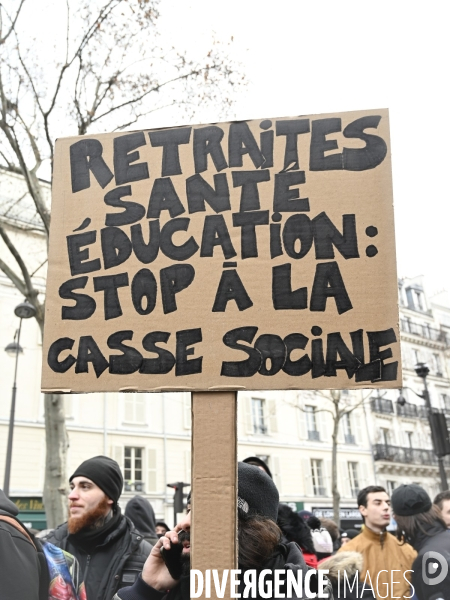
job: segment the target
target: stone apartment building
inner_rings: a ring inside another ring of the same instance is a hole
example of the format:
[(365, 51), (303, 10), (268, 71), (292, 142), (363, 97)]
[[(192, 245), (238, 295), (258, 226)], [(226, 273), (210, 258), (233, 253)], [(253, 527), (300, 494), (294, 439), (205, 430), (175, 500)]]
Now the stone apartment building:
[[(415, 375), (414, 364), (426, 361), (430, 368), (428, 382), (433, 406), (450, 414), (449, 348), (450, 344), (450, 301), (444, 292), (428, 298), (421, 278), (399, 280), (400, 321), (405, 388), (400, 391), (342, 391), (340, 401), (350, 407), (358, 406), (340, 423), (338, 451), (338, 478), (344, 526), (358, 525), (355, 500), (359, 489), (376, 481), (391, 490), (400, 483), (413, 481), (425, 486), (432, 495), (438, 491), (438, 470), (432, 447), (423, 400), (414, 393), (422, 394), (422, 381)], [(173, 491), (166, 484), (181, 481), (189, 484), (191, 464), (191, 422), (190, 395), (186, 393), (69, 394), (66, 398), (66, 424), (69, 437), (68, 472), (72, 472), (83, 459), (99, 454), (106, 454), (116, 459), (122, 467), (125, 480), (122, 505), (137, 492), (151, 500), (157, 516), (173, 524)], [(268, 462), (282, 499), (294, 508), (315, 509), (318, 514), (325, 514), (331, 508), (331, 435), (333, 425), (329, 392), (272, 391), (268, 392), (240, 392), (238, 396), (238, 459), (256, 455)], [(11, 495), (19, 506), (25, 521), (37, 527), (45, 527), (45, 513), (42, 502), (45, 456), (45, 441), (43, 399), (40, 392), (41, 336), (36, 322), (31, 319), (23, 322), (21, 338), (22, 353), (18, 365), (18, 385), (11, 482)], [(45, 291), (45, 239), (20, 176), (0, 170), (0, 219), (32, 265), (33, 278), (40, 290)], [(0, 359), (0, 478), (3, 482), (14, 360), (1, 351)], [(0, 336), (3, 349), (13, 339), (18, 323), (13, 309), (23, 298), (0, 270)], [(0, 243), (0, 258), (7, 260), (9, 251)], [(398, 404), (399, 395), (407, 402)]]

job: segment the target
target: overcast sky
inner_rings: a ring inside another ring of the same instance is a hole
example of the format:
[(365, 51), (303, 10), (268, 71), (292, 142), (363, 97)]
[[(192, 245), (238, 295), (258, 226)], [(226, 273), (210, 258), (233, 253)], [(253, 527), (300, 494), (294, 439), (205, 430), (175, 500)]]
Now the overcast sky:
[[(398, 269), (399, 276), (424, 275), (428, 293), (450, 288), (450, 260), (449, 157), (449, 63), (448, 4), (444, 2), (322, 1), (279, 0), (272, 2), (249, 0), (228, 0), (220, 3), (203, 0), (163, 0), (161, 5), (163, 32), (172, 35), (179, 45), (198, 52), (207, 47), (213, 31), (219, 39), (227, 40), (233, 35), (232, 54), (242, 65), (249, 82), (246, 92), (238, 97), (232, 117), (247, 119), (387, 107), (390, 111)], [(166, 115), (152, 116), (154, 125), (165, 125)]]
[[(269, 3), (259, 0), (229, 0), (220, 3), (209, 0), (161, 0), (160, 31), (177, 46), (200, 56), (210, 47), (212, 36), (227, 43), (233, 36), (230, 52), (235, 60), (239, 61), (248, 81), (246, 92), (238, 95), (229, 118), (248, 119), (364, 109), (389, 108), (390, 112), (398, 270), (400, 276), (424, 275), (428, 294), (450, 287), (449, 252), (450, 222), (448, 173), (449, 101), (448, 69), (449, 65), (448, 2), (436, 1), (420, 2), (284, 0)], [(47, 0), (52, 10), (44, 12), (31, 2), (33, 32), (59, 31), (51, 21), (65, 6), (65, 2)], [(183, 125), (185, 121), (173, 113), (162, 112), (150, 115), (144, 127)], [(199, 111), (197, 122), (218, 121), (218, 116), (213, 109)], [(42, 25), (36, 30), (38, 18)]]

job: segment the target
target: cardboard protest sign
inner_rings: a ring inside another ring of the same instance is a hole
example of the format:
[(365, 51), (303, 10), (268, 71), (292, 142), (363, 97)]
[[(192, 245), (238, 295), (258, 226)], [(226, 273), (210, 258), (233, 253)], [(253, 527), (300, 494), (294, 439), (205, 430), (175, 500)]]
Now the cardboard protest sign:
[(389, 388), (401, 387), (400, 349), (388, 110), (372, 110), (336, 114), (295, 117), (66, 138), (56, 142), (47, 294), (42, 387), (47, 391), (189, 390)]

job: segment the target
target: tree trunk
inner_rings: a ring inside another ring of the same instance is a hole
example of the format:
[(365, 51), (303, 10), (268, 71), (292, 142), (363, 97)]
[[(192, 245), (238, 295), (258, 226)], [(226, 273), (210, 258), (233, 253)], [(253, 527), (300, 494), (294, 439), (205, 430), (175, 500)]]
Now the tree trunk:
[(338, 414), (335, 414), (333, 431), (332, 438), (332, 488), (333, 510), (333, 519), (339, 528), (340, 526), (340, 495), (337, 484), (337, 448), (338, 438), (339, 418)]
[[(45, 508), (48, 528), (53, 528), (67, 520), (67, 497), (68, 493), (67, 468), (67, 450), (69, 445), (65, 422), (64, 395), (58, 394), (44, 394), (44, 403), (46, 450), (45, 473), (44, 481), (43, 500)], [(44, 318), (44, 308), (41, 304), (36, 317), (43, 336)]]
[(64, 397), (60, 394), (45, 394), (45, 415), (46, 449), (45, 477), (43, 499), (45, 507), (48, 528), (53, 528), (67, 520), (67, 457), (68, 439), (65, 424)]

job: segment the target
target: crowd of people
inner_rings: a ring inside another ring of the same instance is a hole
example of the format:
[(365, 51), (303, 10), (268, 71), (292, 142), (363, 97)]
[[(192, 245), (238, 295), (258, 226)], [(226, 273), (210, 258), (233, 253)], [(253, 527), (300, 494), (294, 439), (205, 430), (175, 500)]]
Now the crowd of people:
[[(319, 570), (326, 574), (322, 598), (411, 598), (415, 600), (450, 599), (450, 492), (442, 492), (432, 501), (424, 489), (414, 484), (398, 486), (390, 498), (384, 487), (372, 485), (358, 492), (357, 504), (363, 520), (361, 529), (341, 530), (331, 519), (320, 519), (308, 511), (297, 512), (279, 501), (279, 495), (268, 466), (257, 457), (251, 457), (238, 464), (238, 548), (239, 590), (243, 598), (245, 574), (250, 570), (269, 573), (266, 584), (273, 583), (275, 572), (290, 573), (298, 580), (308, 580), (309, 589), (316, 594), (320, 589)], [(129, 500), (123, 514), (118, 503), (123, 487), (123, 477), (118, 463), (104, 455), (85, 460), (70, 477), (69, 516), (68, 521), (53, 530), (34, 535), (17, 519), (18, 509), (0, 490), (0, 596), (3, 600), (186, 600), (190, 599), (191, 499), (189, 495), (186, 513), (173, 530), (157, 519), (149, 501), (140, 495)], [(257, 597), (305, 598), (303, 594), (290, 591), (282, 582), (281, 595), (271, 596), (257, 588)], [(397, 523), (396, 535), (387, 531), (392, 515)]]

